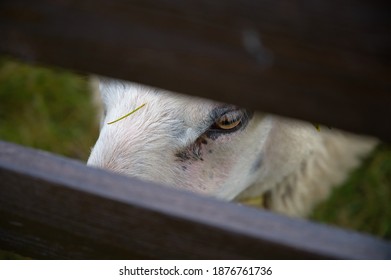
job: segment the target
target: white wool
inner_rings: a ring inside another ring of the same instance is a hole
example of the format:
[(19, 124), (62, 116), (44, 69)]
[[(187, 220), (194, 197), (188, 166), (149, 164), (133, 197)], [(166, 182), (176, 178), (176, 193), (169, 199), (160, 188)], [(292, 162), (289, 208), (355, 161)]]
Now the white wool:
[[(102, 119), (101, 131), (87, 164), (112, 170), (116, 172), (227, 200), (240, 199), (266, 194), (268, 209), (294, 216), (307, 216), (318, 202), (326, 199), (333, 187), (343, 182), (349, 173), (376, 144), (376, 140), (357, 136), (341, 132), (335, 129), (322, 128), (319, 132), (312, 124), (266, 114), (255, 113), (243, 128), (229, 133), (220, 133), (213, 137), (208, 134), (211, 128), (211, 112), (226, 105), (209, 100), (181, 95), (174, 93), (132, 83), (113, 80), (102, 80), (100, 86), (105, 114)], [(128, 117), (113, 124), (106, 124), (127, 114), (142, 104), (146, 104), (143, 108)]]

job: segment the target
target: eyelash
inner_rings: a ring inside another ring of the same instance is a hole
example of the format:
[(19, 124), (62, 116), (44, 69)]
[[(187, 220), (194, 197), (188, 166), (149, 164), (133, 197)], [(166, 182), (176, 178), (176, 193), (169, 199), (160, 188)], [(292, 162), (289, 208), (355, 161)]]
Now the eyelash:
[(223, 132), (231, 132), (236, 130), (242, 126), (244, 116), (243, 112), (236, 110), (225, 113), (215, 120), (215, 121), (211, 127), (211, 129), (220, 130)]
[[(244, 128), (247, 124), (249, 120), (252, 116), (252, 112), (242, 109), (231, 108), (229, 109), (217, 109), (212, 115), (211, 121), (212, 123), (209, 128), (205, 133), (205, 136), (214, 140), (221, 136), (236, 132), (237, 131)], [(225, 117), (229, 118), (227, 119), (233, 121), (239, 121), (236, 125), (231, 128), (227, 129), (223, 129), (215, 123), (219, 120)]]

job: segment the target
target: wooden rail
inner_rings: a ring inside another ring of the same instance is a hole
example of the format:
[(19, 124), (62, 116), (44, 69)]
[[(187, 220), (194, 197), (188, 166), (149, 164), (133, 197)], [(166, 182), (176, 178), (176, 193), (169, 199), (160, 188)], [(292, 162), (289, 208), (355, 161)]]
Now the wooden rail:
[(255, 109), (313, 121), (379, 137), (391, 141), (391, 127), (388, 123), (391, 118), (391, 74), (390, 59), (391, 47), (389, 2), (377, 0), (356, 1), (350, 0), (282, 0), (278, 1), (232, 0), (170, 0), (113, 0), (109, 1), (99, 0), (1, 0), (0, 5), (0, 52), (11, 54), (32, 62), (46, 63), (81, 71), (128, 79), (184, 93), (202, 96)]
[[(390, 79), (390, 21), (387, 1), (317, 0), (264, 1), (244, 0), (188, 1), (146, 0), (140, 1), (104, 0), (1, 0), (0, 5), (0, 53), (13, 55), (28, 61), (55, 65), (83, 72), (89, 72), (136, 81), (179, 92), (207, 97), (251, 108), (322, 123), (391, 140), (391, 128), (387, 122), (391, 118)], [(82, 163), (0, 141), (0, 248), (17, 252), (36, 258), (207, 258), (211, 259), (282, 258), (380, 259), (391, 258), (391, 244), (366, 235), (282, 216), (208, 198), (87, 167)]]
[(87, 167), (82, 163), (0, 141), (0, 248), (14, 250), (35, 258), (110, 259), (137, 258), (190, 259), (315, 259), (319, 258), (344, 259), (378, 259), (391, 258), (391, 244), (372, 237), (306, 221), (294, 219), (247, 207), (220, 201), (165, 187), (121, 176), (108, 172)]

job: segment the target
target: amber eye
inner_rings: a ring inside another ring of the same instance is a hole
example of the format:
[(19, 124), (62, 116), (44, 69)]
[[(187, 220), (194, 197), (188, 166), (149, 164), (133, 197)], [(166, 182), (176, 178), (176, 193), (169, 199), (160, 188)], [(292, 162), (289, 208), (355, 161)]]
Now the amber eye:
[(224, 115), (217, 119), (214, 125), (216, 128), (224, 130), (230, 130), (235, 128), (241, 124), (242, 120), (242, 115), (239, 113), (232, 112)]

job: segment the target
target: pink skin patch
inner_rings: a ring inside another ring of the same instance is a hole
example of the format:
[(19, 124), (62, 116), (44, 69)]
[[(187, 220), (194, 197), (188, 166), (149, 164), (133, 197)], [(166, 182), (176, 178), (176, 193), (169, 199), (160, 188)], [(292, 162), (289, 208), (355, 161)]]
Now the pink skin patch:
[(216, 140), (212, 140), (202, 135), (196, 142), (186, 149), (176, 154), (177, 159), (180, 164), (182, 173), (186, 177), (183, 183), (187, 189), (195, 192), (207, 194), (212, 194), (219, 190), (225, 183), (228, 178), (234, 163), (233, 161), (225, 157), (218, 161), (215, 160), (216, 155), (213, 153), (219, 153), (218, 149), (215, 149), (217, 145), (221, 147), (227, 141), (229, 137), (222, 137)]

